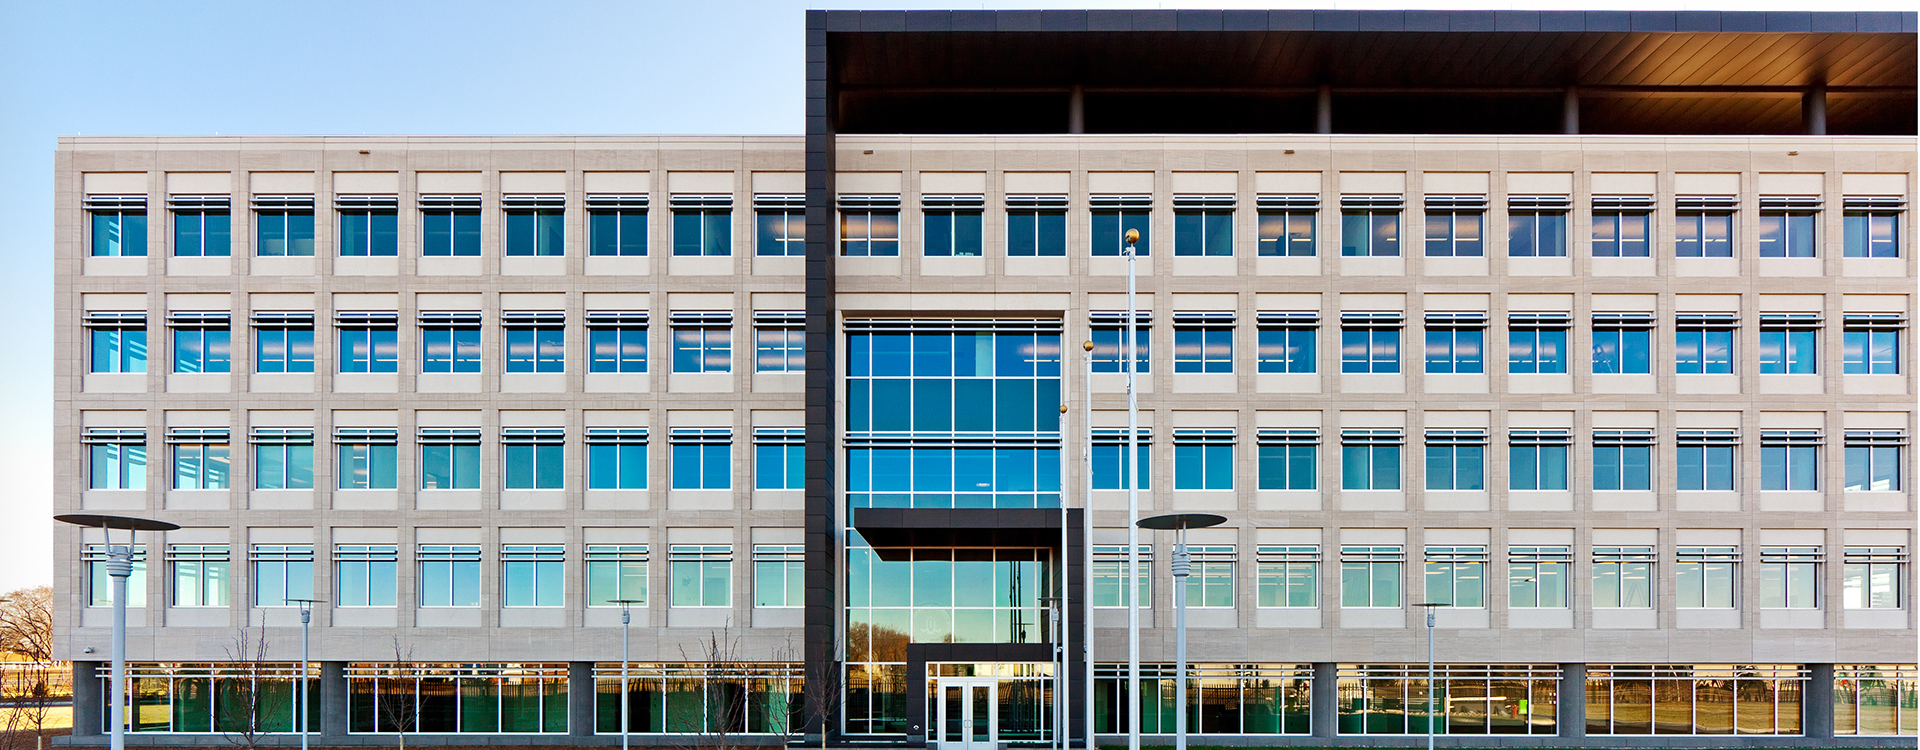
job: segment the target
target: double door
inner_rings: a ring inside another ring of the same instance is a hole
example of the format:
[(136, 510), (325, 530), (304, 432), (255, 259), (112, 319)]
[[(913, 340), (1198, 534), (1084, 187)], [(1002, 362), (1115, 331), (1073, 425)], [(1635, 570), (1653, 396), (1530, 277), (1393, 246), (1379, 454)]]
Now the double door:
[(937, 678), (938, 710), (936, 739), (940, 750), (996, 750), (998, 741), (998, 683), (994, 678)]

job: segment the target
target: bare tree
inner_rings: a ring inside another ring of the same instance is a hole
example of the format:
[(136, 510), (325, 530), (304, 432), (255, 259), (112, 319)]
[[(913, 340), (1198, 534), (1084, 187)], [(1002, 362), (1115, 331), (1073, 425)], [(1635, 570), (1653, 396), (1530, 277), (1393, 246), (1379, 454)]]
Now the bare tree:
[(52, 590), (50, 586), (37, 586), (0, 594), (0, 651), (16, 653), (30, 661), (43, 663), (51, 661), (53, 645)]
[(213, 678), (216, 729), (231, 744), (252, 749), (265, 744), (266, 735), (280, 730), (283, 725), (290, 728), (293, 714), (291, 679), (283, 667), (269, 662), (270, 644), (264, 629), (255, 630), (249, 622), (239, 628), (224, 649), (230, 666), (226, 672)]
[[(407, 733), (415, 730), (418, 713), (418, 683), (410, 665), (413, 653), (411, 645), (404, 647), (396, 635), (392, 641), (394, 660), (375, 675), (375, 693), (379, 725), (376, 729), (392, 728), (397, 732), (399, 750), (405, 750), (405, 740)], [(410, 688), (404, 692), (408, 699), (404, 701), (388, 700), (385, 682), (404, 682)]]
[(806, 679), (803, 688), (804, 709), (810, 727), (819, 733), (819, 745), (824, 750), (827, 745), (830, 728), (837, 718), (840, 681), (835, 659), (839, 649), (839, 638), (832, 637), (815, 647), (814, 661), (828, 665), (824, 680)]
[(675, 712), (669, 705), (667, 730), (675, 737), (677, 746), (707, 750), (733, 750), (741, 746), (738, 735), (745, 733), (749, 710), (748, 697), (751, 665), (742, 658), (742, 642), (729, 625), (718, 631), (711, 631), (704, 641), (696, 642), (692, 653), (683, 645), (680, 650), (682, 658), (690, 667), (679, 676), (669, 674), (667, 692), (673, 694), (678, 680), (682, 689), (690, 687), (700, 696), (703, 710), (692, 712)]
[(40, 750), (50, 707), (55, 697), (48, 680), (52, 664), (44, 661), (8, 663), (0, 675), (0, 708), (6, 711), (4, 734), (0, 734), (0, 750), (12, 750), (27, 747), (24, 735), (30, 730), (33, 734), (32, 748)]

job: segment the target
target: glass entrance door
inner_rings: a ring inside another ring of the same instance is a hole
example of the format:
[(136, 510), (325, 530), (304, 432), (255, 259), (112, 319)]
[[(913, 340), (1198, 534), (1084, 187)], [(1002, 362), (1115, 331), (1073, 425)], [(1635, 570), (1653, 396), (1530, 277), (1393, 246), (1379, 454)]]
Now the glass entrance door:
[(938, 699), (938, 740), (940, 750), (995, 750), (997, 746), (998, 727), (997, 722), (997, 681), (989, 678), (941, 678), (937, 681)]

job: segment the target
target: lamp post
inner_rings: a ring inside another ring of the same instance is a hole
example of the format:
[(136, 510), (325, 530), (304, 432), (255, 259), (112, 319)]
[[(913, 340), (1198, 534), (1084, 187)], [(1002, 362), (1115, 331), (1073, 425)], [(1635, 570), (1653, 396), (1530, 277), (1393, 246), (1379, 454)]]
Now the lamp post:
[(1083, 444), (1083, 455), (1085, 479), (1085, 494), (1083, 504), (1083, 589), (1083, 622), (1088, 631), (1082, 646), (1084, 655), (1085, 701), (1084, 747), (1088, 750), (1096, 750), (1094, 730), (1094, 652), (1092, 634), (1092, 512), (1093, 508), (1092, 397), (1093, 352), (1096, 346), (1091, 339), (1083, 343), (1083, 374), (1084, 382), (1083, 425), (1086, 440)]
[(1128, 712), (1128, 750), (1141, 750), (1139, 703), (1140, 691), (1140, 650), (1138, 522), (1139, 518), (1137, 475), (1140, 467), (1133, 465), (1137, 460), (1138, 406), (1137, 402), (1136, 371), (1137, 344), (1136, 339), (1136, 246), (1141, 236), (1137, 229), (1129, 229), (1125, 232), (1122, 252), (1127, 262), (1127, 310), (1124, 331), (1125, 340), (1122, 352), (1126, 377), (1128, 417), (1126, 451), (1121, 462), (1127, 494), (1128, 529), (1127, 548), (1127, 575), (1122, 587), (1122, 596), (1127, 601), (1128, 645), (1128, 696), (1136, 705)]
[(1176, 627), (1175, 750), (1187, 750), (1187, 727), (1186, 588), (1186, 581), (1190, 574), (1191, 561), (1186, 546), (1186, 531), (1191, 528), (1204, 528), (1218, 525), (1227, 521), (1224, 516), (1202, 513), (1178, 513), (1161, 515), (1139, 520), (1137, 526), (1143, 528), (1176, 531), (1176, 545), (1171, 560)]
[(620, 729), (622, 750), (627, 750), (629, 743), (629, 674), (630, 662), (629, 651), (631, 618), (629, 609), (633, 605), (645, 605), (645, 600), (627, 599), (618, 599), (610, 602), (621, 606), (622, 641), (622, 656), (620, 698)]
[[(108, 549), (107, 571), (112, 580), (113, 615), (111, 634), (111, 661), (110, 750), (124, 750), (125, 737), (124, 697), (125, 693), (125, 660), (127, 589), (134, 560), (134, 542), (139, 531), (170, 531), (180, 529), (178, 525), (163, 521), (128, 517), (85, 514), (56, 515), (55, 520), (78, 526), (102, 529)], [(116, 528), (128, 531), (128, 543), (123, 547), (113, 545), (112, 533)]]
[(1436, 622), (1435, 608), (1452, 606), (1448, 603), (1423, 602), (1413, 606), (1425, 609), (1425, 625), (1427, 633), (1427, 711), (1426, 722), (1427, 748), (1432, 750), (1434, 746), (1434, 633)]
[(325, 601), (313, 599), (283, 599), (285, 603), (297, 604), (300, 608), (300, 618), (302, 629), (301, 671), (296, 686), (296, 717), (302, 750), (306, 750), (309, 742), (309, 702), (310, 634), (310, 624), (313, 605)]

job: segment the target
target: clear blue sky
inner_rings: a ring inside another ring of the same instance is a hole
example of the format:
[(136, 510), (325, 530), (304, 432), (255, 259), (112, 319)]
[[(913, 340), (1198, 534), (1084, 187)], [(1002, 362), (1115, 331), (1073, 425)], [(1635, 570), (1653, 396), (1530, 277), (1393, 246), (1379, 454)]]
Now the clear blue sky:
[[(0, 0), (0, 269), (0, 501), (0, 592), (50, 581), (51, 408), (52, 170), (56, 136), (76, 134), (541, 134), (661, 133), (726, 134), (798, 133), (802, 125), (802, 12), (808, 8), (1176, 7), (1824, 9), (1821, 3), (1768, 0), (1692, 2), (1422, 0), (1349, 2), (997, 2), (806, 2), (771, 0), (705, 0), (701, 2), (359, 2), (108, 2)], [(1851, 10), (1907, 10), (1902, 0), (1854, 0)]]

